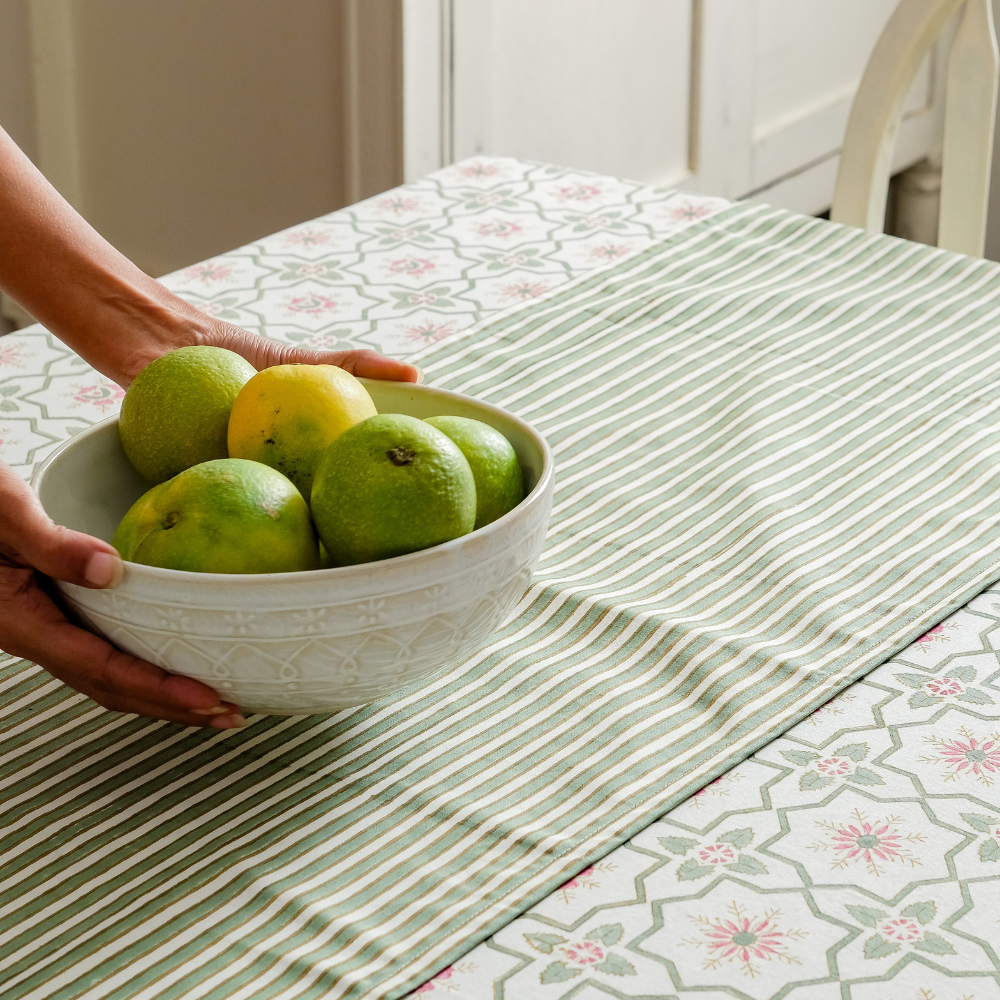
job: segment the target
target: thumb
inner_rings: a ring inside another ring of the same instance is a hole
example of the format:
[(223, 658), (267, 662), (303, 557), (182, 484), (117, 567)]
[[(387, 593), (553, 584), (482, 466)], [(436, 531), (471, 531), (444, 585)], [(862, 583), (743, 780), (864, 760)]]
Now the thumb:
[(31, 567), (53, 578), (95, 589), (116, 587), (122, 580), (124, 566), (119, 554), (110, 544), (86, 534), (53, 524), (32, 489), (6, 466), (0, 464), (0, 551), (13, 564)]

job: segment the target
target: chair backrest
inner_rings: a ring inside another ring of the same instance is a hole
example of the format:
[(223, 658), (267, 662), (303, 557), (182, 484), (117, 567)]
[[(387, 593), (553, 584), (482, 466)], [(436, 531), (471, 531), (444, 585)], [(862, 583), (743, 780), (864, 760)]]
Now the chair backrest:
[[(900, 0), (872, 53), (851, 108), (837, 176), (830, 219), (877, 233), (882, 232), (892, 157), (904, 102), (918, 69), (950, 17), (962, 7), (963, 0)], [(938, 246), (977, 257), (983, 255), (1000, 58), (993, 23), (991, 0), (964, 0), (965, 8), (949, 58), (942, 157), (942, 179)]]

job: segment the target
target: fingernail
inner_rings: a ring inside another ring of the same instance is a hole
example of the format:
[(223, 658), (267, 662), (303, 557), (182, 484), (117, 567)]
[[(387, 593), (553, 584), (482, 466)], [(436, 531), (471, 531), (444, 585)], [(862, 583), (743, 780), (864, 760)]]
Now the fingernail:
[(212, 708), (199, 708), (191, 709), (193, 714), (208, 716), (231, 714), (233, 710), (231, 707), (220, 705)]
[(213, 728), (222, 729), (233, 729), (242, 728), (248, 725), (248, 721), (240, 715), (217, 716), (212, 719), (209, 725)]
[(89, 559), (84, 573), (85, 580), (95, 588), (110, 589), (117, 587), (121, 583), (124, 573), (124, 565), (120, 557), (106, 552), (96, 552)]
[(425, 380), (425, 373), (422, 368), (418, 366), (411, 363), (411, 367), (415, 368), (418, 374), (415, 384), (422, 384)]

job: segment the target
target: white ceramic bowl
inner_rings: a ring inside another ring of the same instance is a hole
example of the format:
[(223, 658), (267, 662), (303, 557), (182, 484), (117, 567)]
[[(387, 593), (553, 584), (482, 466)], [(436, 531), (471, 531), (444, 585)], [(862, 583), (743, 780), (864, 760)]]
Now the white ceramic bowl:
[[(65, 583), (57, 584), (69, 605), (86, 624), (120, 648), (170, 670), (202, 681), (248, 711), (289, 715), (330, 712), (376, 700), (457, 664), (477, 650), (509, 613), (527, 587), (541, 551), (550, 514), (554, 483), (551, 452), (543, 438), (526, 423), (498, 408), (452, 392), (412, 384), (364, 380), (380, 413), (398, 412), (420, 417), (449, 414), (471, 417), (492, 425), (511, 441), (522, 465), (527, 497), (518, 507), (493, 523), (453, 541), (404, 556), (360, 565), (299, 573), (240, 575), (191, 573), (127, 563), (123, 582), (115, 590), (92, 590)], [(148, 486), (129, 465), (119, 442), (117, 417), (112, 417), (72, 437), (37, 470), (32, 482), (45, 509), (55, 522), (110, 541), (121, 517)]]

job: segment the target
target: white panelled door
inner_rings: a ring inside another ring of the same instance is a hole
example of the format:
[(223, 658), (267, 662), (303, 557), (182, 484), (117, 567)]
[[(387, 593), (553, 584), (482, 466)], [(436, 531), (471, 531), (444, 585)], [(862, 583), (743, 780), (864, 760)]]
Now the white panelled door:
[[(738, 199), (756, 197), (803, 212), (818, 213), (830, 205), (839, 149), (851, 101), (869, 54), (896, 0), (404, 0), (404, 127), (407, 176), (478, 153), (535, 159)], [(936, 152), (941, 136), (943, 82), (936, 51), (914, 84), (896, 154), (898, 169)]]

